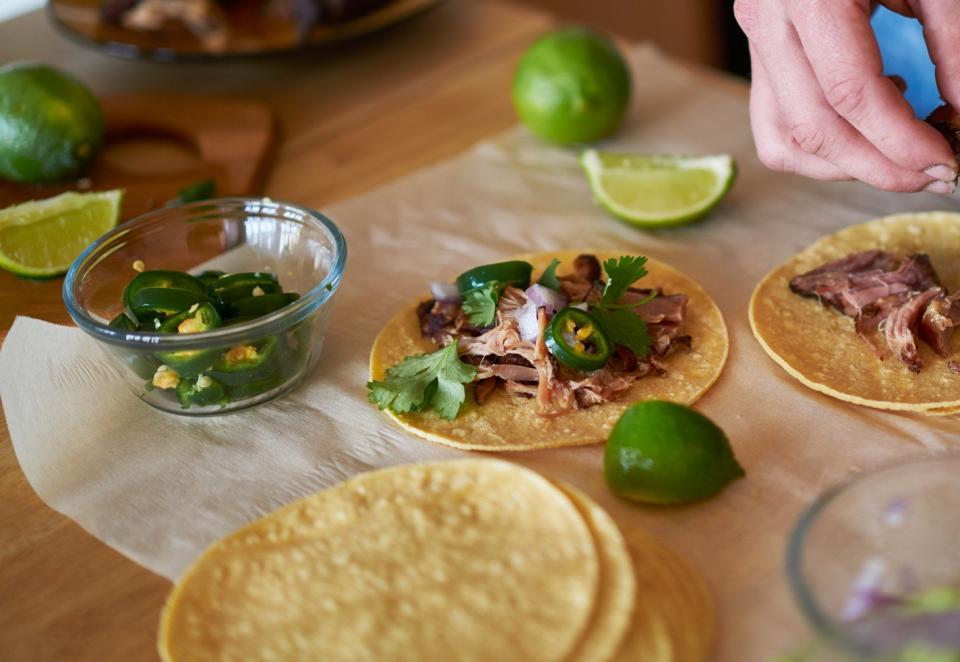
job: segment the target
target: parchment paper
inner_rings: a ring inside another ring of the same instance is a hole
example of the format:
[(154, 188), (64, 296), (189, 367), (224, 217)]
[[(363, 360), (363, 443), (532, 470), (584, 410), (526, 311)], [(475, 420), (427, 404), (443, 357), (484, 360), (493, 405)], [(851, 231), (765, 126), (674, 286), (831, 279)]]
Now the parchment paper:
[(731, 329), (732, 351), (725, 374), (698, 407), (725, 428), (748, 475), (711, 501), (679, 508), (649, 508), (618, 501), (607, 492), (601, 475), (602, 448), (594, 447), (505, 455), (551, 476), (571, 481), (605, 504), (622, 527), (646, 526), (700, 568), (716, 592), (720, 609), (720, 658), (735, 660), (767, 659), (805, 636), (801, 618), (790, 602), (781, 563), (790, 528), (801, 509), (825, 487), (857, 470), (955, 447), (960, 421), (879, 412), (847, 405), (805, 389), (769, 360), (750, 334), (745, 311), (752, 288), (765, 273), (820, 236), (852, 223), (899, 211), (958, 207), (955, 200), (927, 194), (899, 195), (876, 192), (858, 184), (825, 184), (768, 172), (756, 161), (749, 131), (746, 96), (735, 86), (713, 85), (646, 47), (631, 54), (636, 96), (628, 122), (606, 148), (663, 153), (733, 153), (741, 168), (738, 182), (724, 203), (702, 225), (646, 233), (615, 221), (593, 203), (574, 151), (544, 146), (520, 127), (474, 147), (462, 156), (325, 210), (346, 233), (350, 254), (321, 363), (303, 386), (278, 402), (221, 418), (190, 419), (157, 412), (128, 393), (81, 331), (21, 318), (14, 324), (0, 352), (0, 394), (19, 463), (40, 497), (109, 545), (155, 572), (174, 579), (205, 546), (242, 524), (301, 496), (373, 467), (459, 455), (402, 433), (365, 400), (368, 351), (376, 332), (403, 304), (425, 292), (431, 280), (453, 276), (470, 266), (525, 251), (597, 247), (655, 256), (692, 275), (717, 299)]

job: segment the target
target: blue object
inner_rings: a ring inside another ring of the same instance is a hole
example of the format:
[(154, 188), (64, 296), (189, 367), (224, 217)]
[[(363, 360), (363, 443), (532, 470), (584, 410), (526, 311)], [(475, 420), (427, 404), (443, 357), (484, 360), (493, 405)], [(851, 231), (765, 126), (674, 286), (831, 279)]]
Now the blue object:
[(905, 96), (917, 117), (924, 118), (933, 110), (942, 103), (935, 80), (934, 64), (931, 60), (924, 40), (922, 27), (917, 20), (904, 17), (881, 6), (872, 14), (871, 23), (879, 44), (884, 67), (884, 74), (901, 76), (907, 83)]

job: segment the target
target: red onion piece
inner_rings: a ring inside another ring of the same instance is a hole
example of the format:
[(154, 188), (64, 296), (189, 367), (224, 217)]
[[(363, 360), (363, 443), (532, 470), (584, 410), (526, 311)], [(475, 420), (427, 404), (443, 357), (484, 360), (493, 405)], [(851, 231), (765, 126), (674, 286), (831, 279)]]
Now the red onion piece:
[(431, 293), (436, 300), (445, 303), (457, 303), (461, 301), (461, 296), (457, 285), (455, 284), (436, 281), (431, 284)]
[(567, 306), (568, 300), (564, 295), (554, 290), (536, 283), (527, 288), (525, 293), (529, 301), (531, 301), (538, 307), (544, 307), (548, 316), (552, 316), (555, 312), (564, 308)]
[(521, 308), (517, 309), (514, 315), (518, 323), (520, 334), (522, 339), (529, 342), (536, 342), (539, 336), (538, 307), (529, 297), (527, 301)]

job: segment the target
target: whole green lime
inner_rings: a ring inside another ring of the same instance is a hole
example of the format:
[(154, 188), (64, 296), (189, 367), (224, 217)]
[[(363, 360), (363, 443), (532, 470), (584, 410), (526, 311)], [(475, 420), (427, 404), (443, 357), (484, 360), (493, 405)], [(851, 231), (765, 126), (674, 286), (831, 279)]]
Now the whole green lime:
[(568, 27), (551, 32), (539, 38), (524, 54), (518, 66), (513, 83), (513, 103), (520, 118), (533, 133), (547, 141), (563, 144), (593, 141), (608, 135), (617, 128), (628, 106), (631, 89), (630, 74), (625, 61), (611, 41), (603, 35), (581, 27)]
[(670, 402), (650, 400), (635, 404), (626, 411), (612, 430), (605, 449), (604, 468), (607, 484), (616, 495), (632, 500), (660, 504), (674, 504), (706, 498), (718, 492), (731, 481), (745, 473), (735, 458), (727, 438), (721, 429), (705, 416), (685, 406)]
[(79, 174), (93, 157), (101, 145), (103, 133), (103, 117), (97, 100), (84, 84), (72, 77), (48, 66), (36, 63), (14, 63), (0, 68), (0, 177), (19, 182), (34, 183), (57, 181)]

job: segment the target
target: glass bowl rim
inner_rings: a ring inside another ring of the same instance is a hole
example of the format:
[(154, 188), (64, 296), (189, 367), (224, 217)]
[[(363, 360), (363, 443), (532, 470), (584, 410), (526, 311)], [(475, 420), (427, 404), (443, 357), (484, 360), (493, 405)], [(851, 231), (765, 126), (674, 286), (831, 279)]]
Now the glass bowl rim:
[[(346, 241), (336, 224), (324, 214), (309, 207), (267, 197), (249, 196), (215, 198), (148, 212), (119, 225), (100, 237), (76, 258), (67, 272), (62, 289), (62, 296), (68, 312), (76, 325), (97, 339), (112, 344), (140, 350), (205, 348), (213, 344), (226, 345), (254, 337), (278, 334), (313, 313), (336, 292), (342, 279), (347, 255)], [(105, 244), (139, 226), (165, 222), (168, 214), (194, 211), (216, 205), (218, 209), (242, 209), (250, 203), (268, 204), (277, 208), (290, 208), (298, 211), (315, 224), (330, 233), (335, 250), (333, 264), (327, 275), (318, 283), (294, 302), (272, 313), (244, 323), (199, 333), (178, 335), (116, 329), (94, 319), (75, 299), (74, 290), (80, 270)]]
[(821, 513), (838, 498), (869, 478), (907, 468), (914, 470), (918, 466), (960, 461), (960, 452), (950, 452), (931, 456), (915, 456), (892, 461), (867, 471), (845, 478), (819, 495), (801, 514), (791, 532), (786, 553), (786, 573), (792, 594), (802, 613), (818, 634), (824, 635), (853, 652), (863, 652), (863, 646), (847, 637), (842, 623), (828, 615), (810, 590), (803, 568), (803, 552), (808, 534)]

